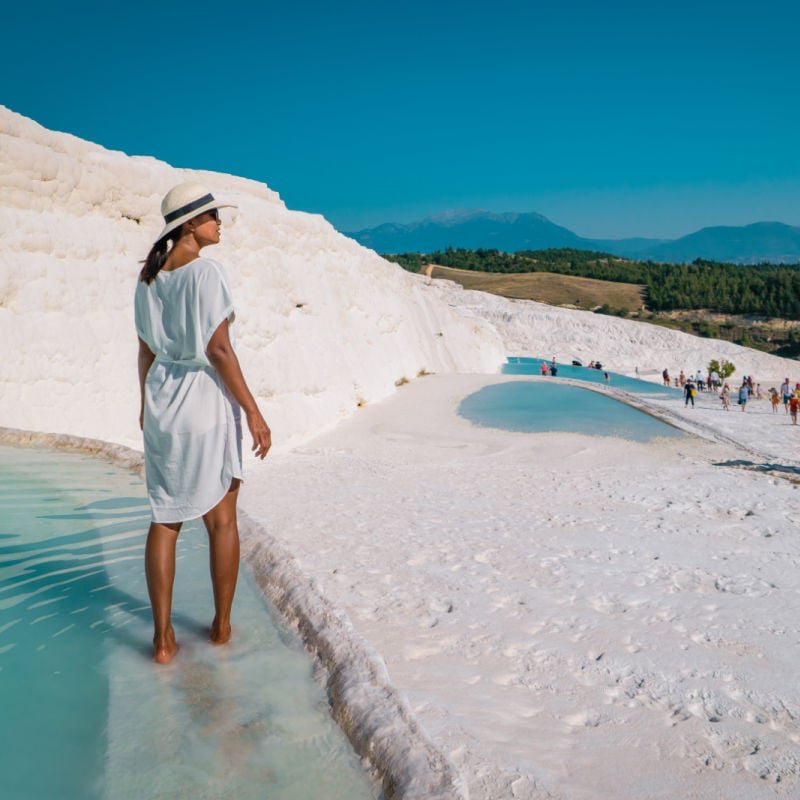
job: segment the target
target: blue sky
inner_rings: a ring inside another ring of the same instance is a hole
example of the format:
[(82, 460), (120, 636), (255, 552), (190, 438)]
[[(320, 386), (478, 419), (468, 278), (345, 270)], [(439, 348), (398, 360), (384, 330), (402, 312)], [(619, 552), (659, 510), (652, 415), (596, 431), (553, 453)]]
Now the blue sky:
[(800, 226), (800, 61), (797, 57), (800, 3), (777, 0), (767, 4), (729, 0), (650, 2), (435, 2), (288, 2), (62, 3), (29, 0), (6, 12), (0, 55), (0, 103), (43, 124), (130, 154), (152, 155), (173, 164), (238, 174), (268, 183), (293, 208), (321, 213), (343, 231), (389, 221), (407, 221), (461, 207), (537, 212), (585, 236), (680, 236), (706, 225), (776, 220)]

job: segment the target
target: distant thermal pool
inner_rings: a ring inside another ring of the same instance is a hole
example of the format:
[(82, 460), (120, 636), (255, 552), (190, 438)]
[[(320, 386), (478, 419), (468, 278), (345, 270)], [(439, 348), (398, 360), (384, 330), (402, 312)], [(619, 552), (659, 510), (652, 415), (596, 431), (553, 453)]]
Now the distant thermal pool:
[(682, 436), (682, 432), (650, 415), (621, 402), (594, 391), (570, 385), (543, 381), (511, 381), (485, 387), (464, 399), (459, 406), (458, 413), (475, 425), (519, 432), (569, 432), (598, 436), (612, 436), (645, 443), (655, 438)]
[[(609, 385), (631, 392), (642, 394), (653, 394), (678, 396), (682, 393), (680, 389), (662, 386), (662, 384), (628, 376), (606, 370), (557, 362), (557, 377), (596, 383), (605, 383), (604, 372), (608, 372), (609, 380)], [(525, 357), (509, 357), (502, 370), (503, 374), (520, 375), (541, 375), (541, 363), (551, 364), (546, 359)]]

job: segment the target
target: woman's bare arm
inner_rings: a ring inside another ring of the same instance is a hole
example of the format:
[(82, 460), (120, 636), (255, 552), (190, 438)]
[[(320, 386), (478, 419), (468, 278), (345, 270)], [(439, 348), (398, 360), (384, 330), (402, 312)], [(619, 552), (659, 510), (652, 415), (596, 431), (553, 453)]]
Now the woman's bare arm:
[(218, 327), (210, 339), (206, 349), (206, 355), (223, 382), (245, 413), (248, 427), (253, 438), (252, 449), (257, 457), (263, 459), (271, 447), (271, 431), (259, 410), (255, 400), (246, 383), (238, 359), (229, 339), (228, 321), (224, 320)]
[(139, 419), (140, 429), (144, 428), (143, 427), (145, 380), (150, 367), (155, 359), (155, 356), (143, 340), (139, 337), (138, 366), (138, 372), (140, 388), (140, 412)]

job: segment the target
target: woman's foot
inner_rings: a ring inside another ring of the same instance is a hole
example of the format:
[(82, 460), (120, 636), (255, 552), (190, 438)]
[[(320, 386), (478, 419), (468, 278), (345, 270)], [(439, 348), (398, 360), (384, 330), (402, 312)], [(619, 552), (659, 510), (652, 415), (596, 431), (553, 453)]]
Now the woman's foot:
[(231, 627), (230, 623), (219, 623), (215, 616), (210, 629), (210, 638), (211, 642), (218, 645), (227, 643), (231, 637)]
[(179, 646), (176, 640), (173, 628), (170, 626), (164, 636), (154, 636), (153, 642), (154, 648), (154, 661), (159, 664), (169, 664), (177, 653)]

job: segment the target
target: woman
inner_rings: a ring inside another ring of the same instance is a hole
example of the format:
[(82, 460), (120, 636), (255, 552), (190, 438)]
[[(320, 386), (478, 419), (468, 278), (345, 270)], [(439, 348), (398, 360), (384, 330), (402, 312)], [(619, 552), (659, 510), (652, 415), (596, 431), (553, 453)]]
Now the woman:
[(219, 645), (229, 640), (231, 632), (230, 616), (239, 567), (239, 540), (236, 513), (237, 494), (242, 475), (240, 407), (245, 413), (256, 456), (263, 459), (271, 447), (271, 433), (246, 383), (232, 345), (230, 326), (235, 317), (230, 289), (222, 265), (199, 254), (202, 248), (220, 242), (219, 204), (203, 185), (187, 182), (173, 188), (160, 204), (166, 225), (146, 258), (135, 293), (135, 314), (139, 345), (138, 368), (141, 393), (140, 426), (143, 430), (147, 489), (153, 515), (146, 543), (145, 568), (154, 622), (154, 661), (169, 664), (178, 648), (171, 620), (176, 541), (183, 522), (201, 516), (208, 532), (215, 615), (210, 631), (211, 641)]
[(730, 387), (726, 381), (723, 385), (720, 396), (722, 401), (723, 408), (725, 411), (729, 411), (730, 403)]

